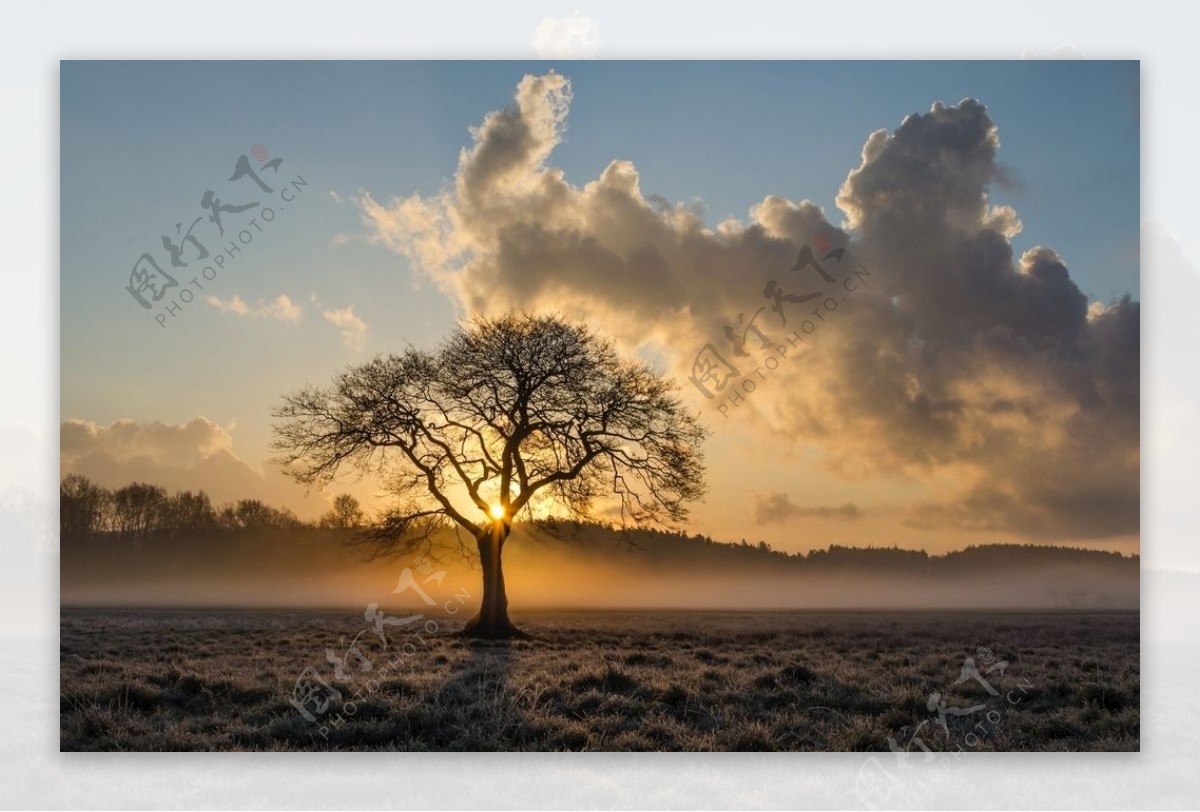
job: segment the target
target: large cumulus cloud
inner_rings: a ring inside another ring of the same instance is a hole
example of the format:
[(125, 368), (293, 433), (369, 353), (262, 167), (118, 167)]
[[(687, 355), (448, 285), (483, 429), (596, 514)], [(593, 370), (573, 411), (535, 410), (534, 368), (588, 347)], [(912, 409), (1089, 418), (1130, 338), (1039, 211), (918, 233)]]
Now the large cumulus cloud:
[[(1034, 248), (1015, 260), (1009, 239), (1020, 227), (1013, 210), (988, 206), (987, 188), (997, 177), (998, 131), (981, 103), (967, 99), (952, 108), (936, 103), (928, 114), (910, 116), (893, 133), (875, 132), (867, 141), (860, 166), (851, 172), (838, 197), (865, 262), (879, 267), (878, 290), (847, 332), (837, 363), (836, 428), (864, 440), (848, 449), (860, 457), (882, 454), (876, 464), (943, 466), (961, 471), (964, 487), (944, 498), (917, 506), (912, 521), (1056, 537), (1097, 537), (1138, 533), (1139, 306), (1131, 300), (1093, 307), (1071, 279), (1063, 259), (1047, 247)], [(865, 424), (873, 431), (856, 435), (854, 429)]]
[(812, 339), (790, 354), (788, 372), (776, 374), (738, 408), (769, 430), (822, 448), (826, 465), (843, 476), (916, 476), (928, 482), (931, 497), (911, 507), (909, 522), (922, 526), (1006, 531), (1032, 538), (1098, 538), (1138, 532), (1139, 311), (1137, 302), (1089, 303), (1054, 250), (1040, 246), (1014, 258), (1010, 239), (1022, 229), (1016, 211), (989, 203), (988, 188), (1001, 180), (998, 129), (980, 102), (968, 100), (907, 117), (894, 131), (872, 132), (837, 197), (846, 222), (839, 229), (811, 202), (770, 195), (752, 208), (747, 219), (707, 226), (695, 206), (646, 195), (633, 162), (614, 159), (594, 181), (574, 185), (549, 161), (564, 132), (572, 93), (566, 77), (550, 74), (521, 80), (513, 104), (486, 117), (462, 152), (453, 185), (432, 198), (404, 197), (382, 203), (365, 194), (358, 201), (372, 238), (407, 256), (470, 310), (551, 309), (587, 318), (631, 347), (652, 343), (684, 380), (698, 349), (709, 342), (728, 348), (724, 330), (767, 306), (757, 322), (774, 345), (793, 330), (763, 297), (768, 281), (799, 293), (821, 280), (789, 271), (805, 244), (850, 250), (843, 260), (870, 269), (870, 277)]

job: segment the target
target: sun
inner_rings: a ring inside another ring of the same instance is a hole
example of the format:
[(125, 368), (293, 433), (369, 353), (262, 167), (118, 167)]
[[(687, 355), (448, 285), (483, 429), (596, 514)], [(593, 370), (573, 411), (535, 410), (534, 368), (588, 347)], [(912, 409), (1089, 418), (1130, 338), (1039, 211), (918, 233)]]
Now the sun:
[(499, 520), (505, 518), (505, 508), (500, 503), (494, 503), (489, 507), (489, 512), (493, 519)]

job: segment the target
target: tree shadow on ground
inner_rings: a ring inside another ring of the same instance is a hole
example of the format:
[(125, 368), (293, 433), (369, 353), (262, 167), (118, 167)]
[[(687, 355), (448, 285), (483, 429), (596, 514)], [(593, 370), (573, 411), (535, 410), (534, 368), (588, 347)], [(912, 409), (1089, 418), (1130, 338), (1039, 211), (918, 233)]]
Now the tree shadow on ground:
[(435, 689), (429, 697), (427, 707), (433, 714), (434, 731), (427, 731), (440, 749), (477, 751), (509, 749), (512, 739), (526, 719), (522, 693), (513, 689), (510, 679), (514, 664), (516, 642), (506, 640), (494, 641), (464, 640), (460, 642), (471, 652), (453, 671), (447, 680)]

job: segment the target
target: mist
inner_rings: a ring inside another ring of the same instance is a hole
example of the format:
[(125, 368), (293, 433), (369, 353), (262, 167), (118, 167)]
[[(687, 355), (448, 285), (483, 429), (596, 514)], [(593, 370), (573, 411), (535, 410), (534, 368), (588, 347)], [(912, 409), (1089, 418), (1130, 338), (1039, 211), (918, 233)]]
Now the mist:
[[(985, 566), (964, 554), (928, 557), (924, 567), (893, 563), (893, 551), (843, 549), (848, 561), (819, 562), (750, 547), (666, 534), (625, 534), (593, 528), (561, 536), (517, 526), (504, 551), (505, 580), (512, 613), (550, 609), (601, 610), (1008, 610), (1137, 609), (1139, 590), (1137, 558), (1054, 547), (1055, 556), (1019, 545), (978, 548), (992, 553)], [(457, 544), (453, 533), (442, 534), (431, 549), (403, 555), (371, 558), (373, 552), (356, 544), (353, 532), (275, 531), (142, 540), (96, 539), (63, 547), (62, 600), (63, 607), (328, 608), (360, 611), (370, 602), (396, 611), (429, 609), (414, 590), (395, 592), (406, 567), (428, 595), (439, 604), (453, 598), (473, 611), (482, 593), (481, 574), (471, 546)]]

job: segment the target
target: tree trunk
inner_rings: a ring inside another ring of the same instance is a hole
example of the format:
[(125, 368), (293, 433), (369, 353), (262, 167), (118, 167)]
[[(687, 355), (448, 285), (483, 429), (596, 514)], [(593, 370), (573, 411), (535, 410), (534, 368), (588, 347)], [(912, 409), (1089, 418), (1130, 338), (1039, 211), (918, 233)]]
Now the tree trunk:
[(510, 529), (508, 523), (502, 520), (494, 522), (476, 537), (483, 574), (483, 595), (479, 612), (463, 628), (460, 636), (487, 639), (510, 639), (527, 636), (510, 622), (507, 612), (507, 600), (502, 567), (501, 552)]

